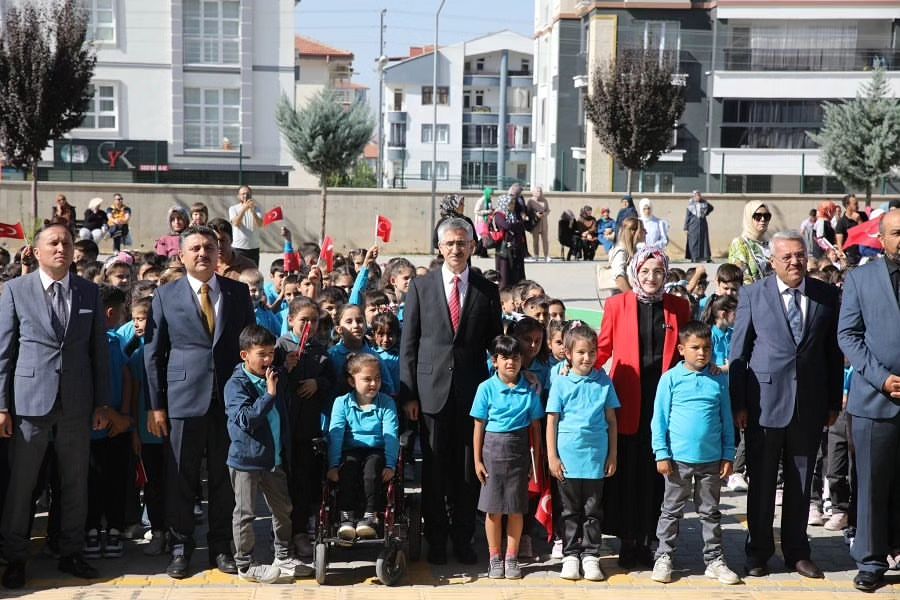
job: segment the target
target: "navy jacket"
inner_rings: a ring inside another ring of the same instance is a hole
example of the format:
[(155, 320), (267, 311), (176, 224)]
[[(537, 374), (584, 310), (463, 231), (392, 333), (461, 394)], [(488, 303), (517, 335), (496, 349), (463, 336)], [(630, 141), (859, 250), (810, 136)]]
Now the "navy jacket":
[(275, 442), (268, 418), (269, 411), (277, 410), (280, 418), (281, 463), (284, 470), (288, 471), (288, 458), (290, 454), (290, 431), (286, 406), (284, 400), (284, 385), (280, 381), (277, 395), (273, 397), (267, 393), (260, 395), (255, 385), (243, 370), (243, 363), (235, 367), (232, 375), (225, 385), (225, 408), (227, 416), (227, 428), (231, 442), (228, 453), (227, 466), (241, 471), (270, 470), (275, 467)]
[(798, 345), (793, 338), (774, 274), (741, 290), (733, 336), (730, 360), (730, 388), (734, 412), (747, 409), (750, 424), (773, 428), (786, 428), (796, 414), (801, 425), (820, 431), (827, 421), (829, 411), (837, 412), (841, 409), (843, 370), (843, 357), (837, 343), (837, 326), (840, 300), (838, 289), (832, 285), (807, 277), (805, 284), (808, 307), (803, 336)]
[(893, 419), (900, 411), (900, 402), (883, 393), (883, 385), (890, 374), (900, 374), (900, 337), (897, 332), (897, 326), (900, 321), (900, 308), (896, 300), (885, 260), (878, 260), (851, 271), (844, 284), (843, 301), (840, 314), (838, 337), (841, 348), (855, 371), (849, 392), (847, 409), (850, 415), (872, 419)]

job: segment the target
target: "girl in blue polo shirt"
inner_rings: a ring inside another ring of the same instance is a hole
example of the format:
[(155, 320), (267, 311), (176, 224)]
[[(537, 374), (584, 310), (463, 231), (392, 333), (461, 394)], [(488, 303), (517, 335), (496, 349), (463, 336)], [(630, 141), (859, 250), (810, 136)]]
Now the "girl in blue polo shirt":
[[(522, 575), (517, 559), (519, 543), (523, 527), (523, 515), (528, 509), (528, 483), (532, 460), (530, 452), (530, 438), (539, 439), (541, 432), (540, 421), (544, 414), (538, 395), (530, 388), (526, 379), (521, 375), (523, 352), (520, 342), (512, 336), (498, 336), (492, 341), (491, 354), (496, 374), (479, 385), (470, 414), (474, 419), (474, 450), (475, 472), (482, 484), (478, 509), (486, 513), (485, 526), (490, 555), (489, 578), (519, 579)], [(505, 561), (501, 558), (503, 515), (507, 515), (507, 545)], [(534, 464), (540, 465), (540, 444), (535, 449)]]
[(617, 461), (617, 424), (615, 410), (620, 404), (611, 380), (603, 370), (594, 368), (597, 356), (597, 335), (591, 328), (574, 320), (564, 337), (569, 372), (554, 379), (547, 405), (547, 447), (550, 472), (559, 481), (564, 535), (563, 562), (560, 578), (575, 580), (580, 579), (579, 560), (586, 580), (601, 581), (605, 578), (599, 562), (602, 519), (602, 497), (604, 478), (615, 474)]
[(729, 295), (723, 295), (715, 298), (708, 306), (704, 316), (704, 322), (711, 327), (713, 357), (714, 363), (721, 371), (728, 372), (728, 358), (730, 353), (731, 341), (738, 303), (737, 298)]

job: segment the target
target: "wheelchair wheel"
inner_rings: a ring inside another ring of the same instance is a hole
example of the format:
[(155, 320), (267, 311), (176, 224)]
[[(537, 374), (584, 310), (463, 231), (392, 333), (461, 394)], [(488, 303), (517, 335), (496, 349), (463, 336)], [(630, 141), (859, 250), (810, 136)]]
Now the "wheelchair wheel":
[(314, 549), (314, 563), (315, 577), (317, 584), (321, 585), (325, 584), (327, 568), (328, 554), (327, 545), (323, 543), (317, 543)]
[(381, 583), (387, 586), (395, 586), (400, 582), (406, 571), (406, 555), (402, 548), (396, 544), (392, 544), (383, 550), (376, 561), (376, 574)]
[(418, 496), (409, 496), (406, 507), (408, 520), (407, 539), (408, 555), (410, 561), (415, 562), (419, 560), (421, 556), (422, 536), (422, 524), (420, 500)]

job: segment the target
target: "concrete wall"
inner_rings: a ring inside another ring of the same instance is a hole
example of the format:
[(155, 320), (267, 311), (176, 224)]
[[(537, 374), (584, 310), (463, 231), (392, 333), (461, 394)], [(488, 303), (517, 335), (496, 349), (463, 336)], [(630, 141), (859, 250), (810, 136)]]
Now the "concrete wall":
[[(338, 251), (371, 245), (374, 241), (374, 224), (377, 213), (387, 216), (393, 221), (392, 241), (384, 249), (386, 255), (429, 252), (431, 236), (430, 192), (425, 191), (358, 189), (336, 189), (329, 192), (327, 230), (334, 237)], [(169, 207), (176, 203), (186, 207), (197, 201), (207, 203), (211, 217), (226, 216), (228, 205), (235, 202), (236, 188), (204, 186), (115, 185), (41, 182), (39, 190), (41, 217), (49, 215), (55, 194), (63, 192), (81, 215), (92, 197), (102, 196), (108, 207), (114, 192), (122, 193), (133, 212), (132, 232), (136, 248), (152, 249), (156, 238), (167, 232), (166, 214)], [(716, 210), (709, 216), (713, 254), (724, 257), (730, 242), (740, 231), (743, 206), (750, 198), (766, 202), (774, 215), (771, 230), (798, 228), (810, 209), (816, 206), (825, 196), (742, 195), (708, 195)], [(318, 239), (320, 195), (318, 189), (254, 188), (254, 195), (264, 211), (278, 205), (283, 208), (287, 226), (294, 232), (296, 241), (314, 241)], [(610, 208), (614, 217), (619, 207), (619, 194), (547, 193), (551, 209), (550, 220), (551, 252), (556, 256), (560, 249), (556, 239), (557, 221), (564, 210), (578, 211), (584, 205), (591, 205), (597, 215), (601, 206)], [(683, 226), (687, 196), (683, 194), (648, 195), (653, 200), (655, 214), (671, 223), (670, 255), (675, 259), (684, 256), (684, 237)], [(29, 223), (30, 183), (4, 181), (0, 186), (0, 223)], [(264, 251), (280, 251), (279, 226), (273, 225), (263, 232)], [(471, 216), (478, 194), (468, 190), (467, 212)], [(0, 239), (1, 243), (13, 248), (18, 241)], [(877, 197), (872, 201), (875, 206), (885, 201), (886, 197)], [(109, 251), (112, 243), (107, 241), (101, 250)]]

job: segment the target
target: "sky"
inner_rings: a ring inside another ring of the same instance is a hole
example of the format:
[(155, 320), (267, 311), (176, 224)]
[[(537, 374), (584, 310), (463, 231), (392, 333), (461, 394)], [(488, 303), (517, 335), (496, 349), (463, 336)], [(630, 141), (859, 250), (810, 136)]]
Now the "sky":
[[(385, 8), (385, 55), (390, 56), (407, 56), (409, 46), (423, 46), (433, 43), (435, 12), (440, 4), (439, 0), (302, 0), (295, 10), (295, 33), (312, 38), (328, 45), (354, 53), (354, 81), (370, 87), (369, 101), (377, 104), (377, 75), (375, 69), (375, 60), (379, 55), (379, 12)], [(529, 36), (533, 36), (533, 0), (446, 0), (440, 19), (439, 45), (444, 46), (468, 40), (485, 34), (507, 29)]]

